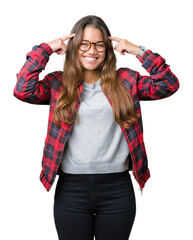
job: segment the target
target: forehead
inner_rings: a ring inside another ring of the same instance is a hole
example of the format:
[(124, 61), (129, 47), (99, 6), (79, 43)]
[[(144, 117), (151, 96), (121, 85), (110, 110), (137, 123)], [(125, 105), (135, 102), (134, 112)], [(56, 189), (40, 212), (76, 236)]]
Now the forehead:
[(98, 29), (90, 26), (86, 27), (85, 26), (83, 33), (82, 39), (91, 41), (92, 42), (102, 41), (104, 40), (103, 36), (103, 32), (102, 34), (101, 30)]

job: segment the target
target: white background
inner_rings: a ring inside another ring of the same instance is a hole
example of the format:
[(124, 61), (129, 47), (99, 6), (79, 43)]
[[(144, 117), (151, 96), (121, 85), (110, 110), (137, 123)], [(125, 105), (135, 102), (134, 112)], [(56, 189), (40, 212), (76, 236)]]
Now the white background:
[[(50, 240), (57, 239), (53, 215), (53, 199), (57, 178), (49, 193), (46, 191), (39, 179), (44, 142), (46, 136), (49, 106), (34, 105), (22, 102), (13, 96), (13, 90), (16, 83), (16, 75), (25, 62), (27, 53), (31, 50), (33, 46), (69, 34), (75, 23), (84, 16), (93, 14), (101, 17), (106, 23), (110, 30), (112, 36), (124, 38), (137, 45), (143, 45), (165, 58), (173, 73), (180, 79), (180, 89), (172, 96), (162, 100), (141, 102), (144, 127), (144, 139), (149, 162), (151, 177), (146, 184), (141, 197), (138, 185), (132, 176), (136, 195), (137, 207), (137, 213), (130, 239), (134, 240), (193, 239), (192, 227), (193, 219), (193, 211), (192, 207), (193, 199), (192, 189), (193, 184), (192, 177), (193, 173), (192, 154), (193, 145), (192, 136), (193, 132), (192, 123), (192, 94), (193, 84), (192, 59), (193, 51), (192, 22), (193, 22), (191, 1), (186, 0), (182, 1), (167, 0), (109, 1), (100, 0), (96, 1), (53, 1), (46, 0), (20, 1), (8, 1), (1, 4), (1, 92), (0, 96), (1, 100), (1, 158), (1, 170), (0, 179), (1, 185), (0, 212), (1, 224), (0, 239), (6, 240), (15, 239), (25, 240), (44, 239)], [(139, 71), (143, 76), (148, 74), (136, 57), (128, 54), (123, 56), (116, 52), (117, 60), (117, 67), (127, 67)], [(45, 69), (40, 75), (40, 80), (48, 73), (57, 70), (62, 70), (64, 57), (53, 53)]]

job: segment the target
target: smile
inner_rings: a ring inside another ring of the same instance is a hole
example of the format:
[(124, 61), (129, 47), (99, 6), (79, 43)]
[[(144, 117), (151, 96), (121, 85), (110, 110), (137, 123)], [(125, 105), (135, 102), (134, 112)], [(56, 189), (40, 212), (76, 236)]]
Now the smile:
[(83, 57), (85, 61), (91, 63), (95, 62), (98, 58), (89, 57), (85, 56), (86, 57)]

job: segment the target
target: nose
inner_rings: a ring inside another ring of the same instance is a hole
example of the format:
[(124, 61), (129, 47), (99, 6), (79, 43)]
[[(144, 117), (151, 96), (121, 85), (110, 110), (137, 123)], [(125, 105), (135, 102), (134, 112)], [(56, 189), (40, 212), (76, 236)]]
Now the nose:
[(86, 52), (92, 53), (96, 53), (97, 51), (94, 44), (91, 44), (91, 46), (89, 50)]

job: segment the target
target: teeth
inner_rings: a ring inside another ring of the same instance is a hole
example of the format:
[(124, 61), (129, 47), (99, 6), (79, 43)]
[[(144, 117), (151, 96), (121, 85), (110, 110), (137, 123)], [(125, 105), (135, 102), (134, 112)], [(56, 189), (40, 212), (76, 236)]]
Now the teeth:
[(96, 60), (96, 58), (86, 57), (85, 58), (85, 59), (92, 60)]

